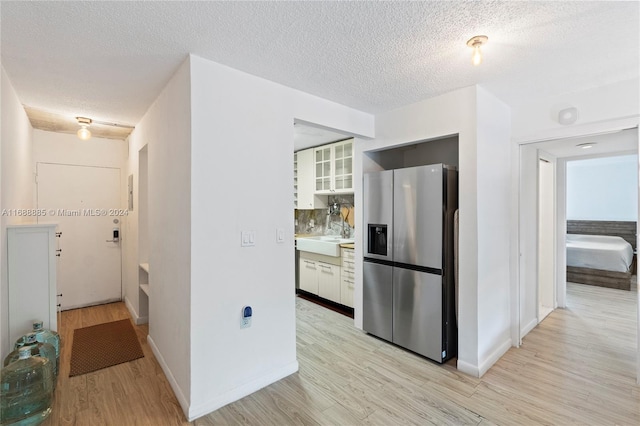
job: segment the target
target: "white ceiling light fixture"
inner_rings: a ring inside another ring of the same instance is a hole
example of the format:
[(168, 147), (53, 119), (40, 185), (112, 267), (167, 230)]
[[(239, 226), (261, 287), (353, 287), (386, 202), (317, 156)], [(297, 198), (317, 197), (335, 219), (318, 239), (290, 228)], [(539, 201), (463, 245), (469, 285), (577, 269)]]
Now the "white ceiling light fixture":
[(472, 60), (472, 64), (476, 66), (482, 64), (482, 57), (481, 46), (488, 42), (488, 37), (483, 35), (479, 35), (473, 37), (467, 41), (467, 45), (473, 49)]
[(79, 139), (86, 141), (90, 139), (91, 137), (91, 133), (88, 128), (88, 127), (92, 122), (92, 120), (88, 118), (82, 117), (76, 117), (76, 119), (79, 125), (80, 125), (80, 129), (76, 133)]
[(576, 145), (576, 146), (581, 148), (584, 149), (589, 149), (593, 147), (593, 146), (597, 144), (594, 142), (590, 142), (592, 143), (584, 143)]

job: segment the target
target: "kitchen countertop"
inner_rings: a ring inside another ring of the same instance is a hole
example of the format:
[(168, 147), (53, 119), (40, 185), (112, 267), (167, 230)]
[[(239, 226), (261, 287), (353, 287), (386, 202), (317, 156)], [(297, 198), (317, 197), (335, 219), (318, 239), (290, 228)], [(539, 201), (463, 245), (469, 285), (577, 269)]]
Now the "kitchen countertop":
[(340, 244), (341, 249), (342, 248), (353, 249), (355, 248), (355, 243), (346, 243), (344, 244)]

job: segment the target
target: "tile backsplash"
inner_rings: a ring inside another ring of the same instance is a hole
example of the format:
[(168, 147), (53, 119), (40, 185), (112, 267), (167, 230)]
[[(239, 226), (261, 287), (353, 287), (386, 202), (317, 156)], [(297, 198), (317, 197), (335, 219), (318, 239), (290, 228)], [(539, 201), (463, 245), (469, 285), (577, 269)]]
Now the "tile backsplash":
[[(348, 238), (354, 238), (354, 228), (348, 225), (348, 220), (343, 220), (341, 213), (341, 208), (350, 208), (354, 207), (354, 195), (336, 195), (328, 197), (328, 202), (329, 208), (310, 210), (294, 210), (295, 226), (295, 234), (302, 234), (329, 235), (343, 235), (343, 231)], [(334, 210), (334, 203), (338, 206)], [(352, 209), (350, 214), (354, 214)]]

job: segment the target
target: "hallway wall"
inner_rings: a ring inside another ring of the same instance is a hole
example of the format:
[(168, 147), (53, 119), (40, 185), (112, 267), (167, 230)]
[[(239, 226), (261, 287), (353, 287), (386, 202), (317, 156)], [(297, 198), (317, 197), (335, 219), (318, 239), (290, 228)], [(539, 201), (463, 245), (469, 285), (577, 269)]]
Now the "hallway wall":
[(0, 114), (0, 127), (1, 131), (0, 148), (0, 209), (3, 213), (0, 217), (0, 257), (1, 261), (0, 270), (0, 333), (2, 337), (0, 344), (0, 360), (4, 358), (10, 351), (13, 342), (9, 342), (8, 329), (8, 293), (7, 270), (7, 246), (6, 226), (18, 224), (35, 223), (35, 216), (23, 216), (16, 213), (14, 209), (35, 209), (35, 187), (32, 145), (32, 127), (9, 79), (4, 69), (1, 67), (0, 95), (1, 99)]

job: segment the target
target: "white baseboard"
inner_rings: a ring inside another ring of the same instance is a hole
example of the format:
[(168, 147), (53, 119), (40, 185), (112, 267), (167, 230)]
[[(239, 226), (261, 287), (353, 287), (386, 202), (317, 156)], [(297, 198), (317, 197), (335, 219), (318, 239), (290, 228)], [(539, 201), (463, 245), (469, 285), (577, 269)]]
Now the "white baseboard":
[(479, 370), (479, 376), (477, 377), (482, 377), (504, 354), (512, 347), (512, 343), (510, 338), (509, 338), (495, 349), (485, 360), (485, 361), (480, 363)]
[(127, 308), (133, 320), (136, 325), (144, 324), (148, 323), (148, 316), (140, 317), (137, 313), (127, 297), (125, 295), (124, 301)]
[(457, 369), (466, 374), (480, 378), (512, 347), (511, 339), (508, 339), (500, 345), (482, 362), (477, 366), (467, 362), (460, 360), (457, 361)]
[(471, 376), (475, 377), (479, 377), (479, 369), (478, 367), (474, 365), (458, 359), (457, 362), (457, 369), (462, 372)]
[(152, 338), (148, 334), (147, 341), (152, 350), (152, 351), (163, 371), (186, 417), (188, 417), (189, 407), (189, 403), (173, 375)]
[(299, 367), (298, 362), (296, 361), (265, 374), (254, 380), (217, 397), (214, 399), (190, 408), (187, 420), (191, 421), (214, 411), (228, 404), (238, 400), (283, 378), (298, 371)]
[(537, 318), (533, 318), (529, 323), (525, 325), (521, 332), (520, 339), (524, 338), (527, 334), (537, 326), (538, 322)]

